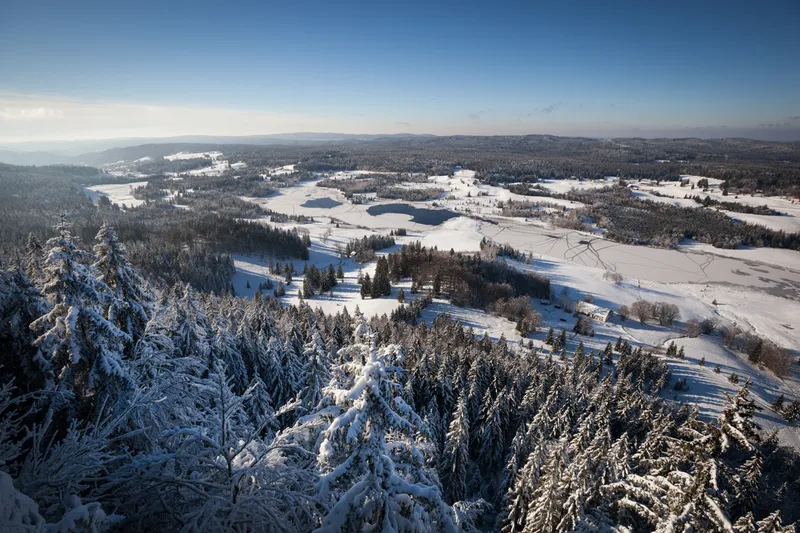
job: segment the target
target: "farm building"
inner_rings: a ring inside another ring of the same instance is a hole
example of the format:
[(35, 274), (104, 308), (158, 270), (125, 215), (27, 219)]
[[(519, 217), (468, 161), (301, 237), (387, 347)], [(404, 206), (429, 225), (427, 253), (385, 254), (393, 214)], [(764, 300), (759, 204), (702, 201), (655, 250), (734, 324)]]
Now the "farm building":
[(590, 317), (595, 320), (602, 322), (607, 322), (613, 314), (613, 310), (602, 307), (586, 302), (578, 302), (576, 305), (576, 313), (582, 314)]

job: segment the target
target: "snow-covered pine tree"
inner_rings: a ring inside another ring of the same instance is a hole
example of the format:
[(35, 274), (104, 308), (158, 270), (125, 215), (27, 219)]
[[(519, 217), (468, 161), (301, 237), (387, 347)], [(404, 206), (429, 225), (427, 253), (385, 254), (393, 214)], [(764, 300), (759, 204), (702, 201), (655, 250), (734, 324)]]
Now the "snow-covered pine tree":
[(567, 447), (566, 440), (562, 440), (551, 447), (537, 487), (528, 508), (523, 533), (556, 533), (564, 511), (564, 505), (567, 499), (566, 487), (562, 480), (568, 464)]
[(780, 511), (775, 511), (762, 520), (757, 522), (757, 533), (795, 533), (797, 524), (792, 524), (785, 526), (782, 523)]
[(44, 250), (39, 240), (31, 233), (28, 237), (25, 249), (25, 261), (24, 270), (29, 279), (33, 280), (37, 280), (41, 277), (44, 258)]
[(210, 347), (208, 343), (209, 327), (206, 315), (197, 301), (191, 288), (187, 285), (182, 288), (182, 295), (177, 298), (175, 309), (176, 317), (172, 336), (177, 355), (183, 357), (193, 357), (208, 360), (210, 353)]
[(263, 381), (257, 375), (253, 379), (244, 394), (244, 407), (254, 428), (258, 431), (261, 437), (265, 442), (269, 442), (279, 428), (279, 424), (272, 405), (273, 401)]
[(239, 352), (235, 335), (234, 327), (229, 318), (217, 313), (212, 322), (210, 345), (212, 357), (223, 361), (232, 380), (234, 391), (242, 395), (249, 385), (250, 380), (246, 366), (240, 352)]
[(177, 424), (161, 435), (156, 453), (136, 455), (124, 469), (116, 474), (119, 491), (142, 508), (151, 521), (159, 518), (163, 530), (179, 529), (192, 532), (242, 531), (249, 530), (310, 530), (313, 507), (306, 496), (310, 491), (311, 473), (285, 464), (279, 457), (273, 460), (270, 450), (260, 438), (258, 428), (254, 426), (248, 413), (248, 397), (234, 394), (224, 362), (214, 359), (206, 377), (197, 377), (183, 390), (197, 410), (193, 416), (180, 419)]
[(305, 365), (300, 373), (300, 389), (297, 396), (297, 411), (300, 416), (312, 412), (319, 407), (325, 393), (322, 392), (331, 379), (330, 366), (325, 347), (322, 343), (322, 338), (318, 331), (315, 331), (313, 340), (305, 345), (303, 356)]
[(502, 461), (505, 444), (503, 417), (503, 404), (505, 399), (503, 394), (498, 393), (494, 400), (490, 402), (491, 398), (487, 390), (487, 400), (484, 404), (485, 409), (481, 416), (480, 437), (480, 446), (478, 454), (478, 458), (482, 468), (491, 471)]
[(457, 403), (457, 408), (452, 417), (445, 439), (444, 449), (440, 462), (440, 477), (446, 489), (445, 494), (446, 498), (451, 504), (466, 499), (467, 481), (467, 469), (469, 465), (469, 451), (470, 429), (466, 396), (462, 394)]
[(112, 290), (116, 299), (109, 309), (109, 319), (132, 337), (134, 341), (138, 340), (149, 318), (155, 298), (147, 283), (134, 269), (128, 260), (126, 248), (119, 240), (115, 231), (106, 224), (102, 225), (96, 237), (97, 243), (94, 247), (94, 251), (97, 258), (94, 265), (98, 272), (101, 280)]
[(348, 376), (352, 386), (346, 389), (337, 388), (343, 380), (335, 378), (326, 392), (334, 407), (335, 417), (324, 432), (318, 455), (317, 463), (322, 474), (319, 483), (319, 499), (333, 502), (316, 532), (320, 533), (361, 531), (378, 527), (385, 533), (405, 531), (440, 531), (456, 533), (452, 511), (442, 499), (439, 488), (431, 481), (423, 467), (423, 458), (414, 443), (415, 433), (422, 430), (422, 421), (402, 398), (402, 387), (391, 377), (402, 370), (386, 363), (386, 358), (393, 348), (387, 347), (379, 351), (373, 346), (362, 345), (364, 363), (354, 360), (339, 367), (337, 371)]
[(126, 393), (136, 388), (136, 382), (124, 358), (127, 345), (132, 342), (131, 337), (106, 318), (109, 307), (119, 304), (108, 286), (99, 279), (96, 271), (91, 265), (94, 259), (92, 254), (78, 248), (71, 234), (71, 228), (63, 216), (56, 228), (58, 236), (46, 242), (49, 249), (43, 272), (43, 291), (52, 306), (48, 312), (31, 323), (30, 327), (41, 334), (33, 343), (38, 349), (36, 360), (58, 384), (59, 389), (72, 391), (84, 408), (92, 405), (97, 408), (107, 403), (115, 408), (122, 408)]
[(726, 451), (733, 441), (746, 450), (751, 451), (755, 449), (754, 444), (760, 442), (759, 427), (753, 419), (756, 411), (760, 410), (751, 397), (749, 390), (751, 384), (749, 378), (734, 397), (726, 394), (729, 403), (724, 410), (720, 419), (720, 425), (722, 433), (722, 450)]

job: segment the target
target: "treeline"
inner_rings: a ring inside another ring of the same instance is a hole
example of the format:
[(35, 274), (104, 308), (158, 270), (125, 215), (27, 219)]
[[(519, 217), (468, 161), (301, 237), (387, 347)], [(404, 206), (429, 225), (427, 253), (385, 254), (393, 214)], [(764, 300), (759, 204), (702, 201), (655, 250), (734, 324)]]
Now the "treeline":
[(129, 247), (130, 261), (138, 268), (145, 277), (160, 287), (170, 287), (182, 285), (189, 285), (199, 291), (220, 294), (230, 294), (233, 290), (232, 278), (235, 273), (234, 263), (230, 255), (225, 253), (218, 253), (201, 244), (197, 244), (189, 246), (171, 243), (152, 241), (147, 242), (135, 241)]
[(424, 175), (408, 173), (399, 175), (379, 174), (347, 178), (326, 178), (319, 181), (316, 186), (336, 189), (342, 192), (347, 199), (367, 194), (374, 194), (380, 198), (411, 201), (423, 201), (439, 199), (444, 193), (443, 189), (428, 187), (401, 187), (402, 183), (427, 183), (427, 179)]
[(99, 175), (84, 169), (74, 179), (66, 179), (60, 172), (72, 173), (72, 166), (64, 169), (28, 173), (17, 169), (28, 167), (14, 167), (15, 174), (0, 176), (0, 241), (7, 252), (27, 243), (30, 234), (42, 242), (52, 233), (51, 226), (64, 214), (73, 225), (72, 234), (82, 242), (91, 242), (104, 222), (114, 225), (121, 240), (136, 251), (133, 258), (135, 264), (164, 283), (189, 282), (199, 288), (221, 292), (230, 290), (230, 253), (253, 253), (278, 257), (308, 259), (307, 247), (295, 230), (286, 230), (240, 219), (249, 216), (257, 217), (272, 216), (275, 222), (287, 221), (293, 218), (268, 211), (227, 194), (218, 196), (208, 193), (190, 194), (185, 202), (194, 204), (194, 209), (178, 209), (162, 201), (124, 210), (108, 203), (95, 206), (84, 193), (80, 183), (85, 177)]
[(389, 199), (409, 201), (427, 201), (440, 199), (444, 193), (443, 189), (428, 187), (421, 188), (407, 187), (383, 187), (377, 189), (376, 196), (380, 198)]
[(777, 216), (782, 213), (772, 209), (765, 205), (759, 206), (754, 206), (737, 202), (716, 200), (707, 195), (704, 198), (698, 195), (690, 196), (686, 195), (684, 198), (691, 199), (705, 207), (716, 207), (728, 211), (742, 213)]
[(800, 516), (800, 457), (758, 429), (748, 383), (726, 402), (720, 421), (706, 422), (695, 409), (665, 400), (658, 393), (672, 383), (666, 363), (640, 348), (600, 354), (570, 346), (562, 360), (485, 336), (481, 339), (445, 314), (418, 326), (380, 316), (369, 322), (357, 311), (327, 315), (306, 305), (285, 308), (272, 299), (201, 295), (180, 285), (164, 292), (151, 288), (130, 264), (125, 250), (110, 227), (102, 227), (92, 251), (78, 249), (66, 223), (44, 247), (46, 260), (32, 278), (22, 268), (0, 269), (0, 439), (3, 530), (112, 531), (216, 531), (357, 532), (379, 524), (386, 531), (660, 531), (680, 525), (684, 530), (789, 533)]
[(692, 239), (721, 248), (735, 248), (742, 245), (800, 250), (800, 234), (772, 230), (762, 226), (734, 221), (724, 214), (716, 211), (703, 209), (678, 207), (673, 205), (634, 197), (626, 187), (612, 186), (607, 188), (565, 193), (565, 198), (587, 204), (584, 209), (578, 210), (578, 214), (588, 217), (599, 227), (605, 229), (607, 238), (619, 242), (664, 247), (674, 247), (683, 239)]
[(724, 184), (732, 193), (751, 194), (759, 192), (769, 195), (780, 195), (794, 197), (800, 196), (800, 172), (792, 166), (785, 163), (775, 163), (762, 165), (741, 165), (709, 168), (703, 175), (713, 178), (724, 180)]
[(375, 259), (375, 252), (383, 249), (390, 248), (396, 245), (396, 241), (392, 235), (367, 235), (359, 239), (354, 239), (345, 245), (343, 252), (343, 257), (353, 257), (358, 263), (368, 263)]

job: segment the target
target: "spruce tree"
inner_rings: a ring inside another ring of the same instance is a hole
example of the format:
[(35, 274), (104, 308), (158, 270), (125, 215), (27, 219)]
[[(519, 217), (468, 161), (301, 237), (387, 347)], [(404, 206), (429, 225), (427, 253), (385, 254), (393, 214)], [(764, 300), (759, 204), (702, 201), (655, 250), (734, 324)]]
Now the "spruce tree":
[(391, 287), (389, 275), (388, 260), (384, 257), (378, 258), (374, 279), (372, 280), (371, 291), (371, 297), (376, 298), (391, 295)]
[(366, 274), (363, 279), (361, 284), (361, 288), (360, 292), (362, 299), (372, 295), (373, 291), (373, 286), (369, 274)]
[(95, 259), (92, 254), (77, 247), (71, 233), (71, 227), (63, 216), (57, 226), (58, 236), (47, 241), (49, 251), (44, 264), (43, 279), (43, 292), (52, 306), (48, 312), (31, 323), (30, 327), (41, 335), (33, 342), (38, 349), (35, 359), (44, 371), (63, 388), (75, 394), (80, 402), (100, 408), (105, 403), (115, 409), (122, 409), (128, 392), (136, 388), (136, 383), (124, 356), (127, 347), (132, 341), (131, 337), (106, 318), (110, 307), (121, 305), (91, 265)]
[(126, 248), (119, 240), (114, 230), (106, 224), (102, 225), (96, 237), (98, 243), (93, 247), (97, 258), (94, 266), (99, 273), (101, 280), (113, 291), (115, 298), (114, 305), (109, 307), (109, 319), (135, 340), (141, 335), (149, 318), (155, 298), (147, 283), (134, 269), (128, 260)]
[(29, 279), (34, 281), (39, 279), (42, 273), (42, 267), (44, 259), (44, 250), (39, 240), (31, 233), (29, 233), (25, 249), (25, 272)]
[(442, 454), (440, 465), (440, 474), (445, 490), (445, 497), (451, 504), (465, 499), (466, 495), (467, 471), (469, 464), (469, 452), (470, 428), (466, 395), (462, 395), (459, 399), (456, 410), (453, 414), (445, 440), (444, 450)]
[[(392, 377), (402, 370), (387, 362), (395, 349), (388, 347), (379, 352), (374, 344), (368, 348), (363, 344), (360, 348), (363, 364), (355, 360), (337, 368), (327, 393), (338, 414), (323, 432), (317, 460), (321, 475), (319, 483), (319, 499), (332, 503), (317, 531), (321, 533), (350, 530), (358, 531), (380, 523), (381, 531), (432, 530), (456, 533), (451, 509), (445, 504), (438, 489), (423, 468), (422, 457), (415, 445), (414, 433), (422, 428), (422, 420), (402, 399), (400, 382)], [(402, 475), (397, 469), (396, 465), (403, 465)], [(391, 446), (387, 439), (388, 433), (392, 438)]]

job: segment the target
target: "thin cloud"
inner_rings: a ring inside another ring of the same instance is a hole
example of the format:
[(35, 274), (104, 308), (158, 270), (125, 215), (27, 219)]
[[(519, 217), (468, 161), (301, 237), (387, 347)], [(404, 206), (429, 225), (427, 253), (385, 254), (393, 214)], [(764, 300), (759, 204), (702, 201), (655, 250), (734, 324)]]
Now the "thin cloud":
[(63, 118), (64, 114), (60, 109), (44, 107), (28, 108), (15, 108), (7, 107), (0, 110), (0, 121), (33, 121)]

